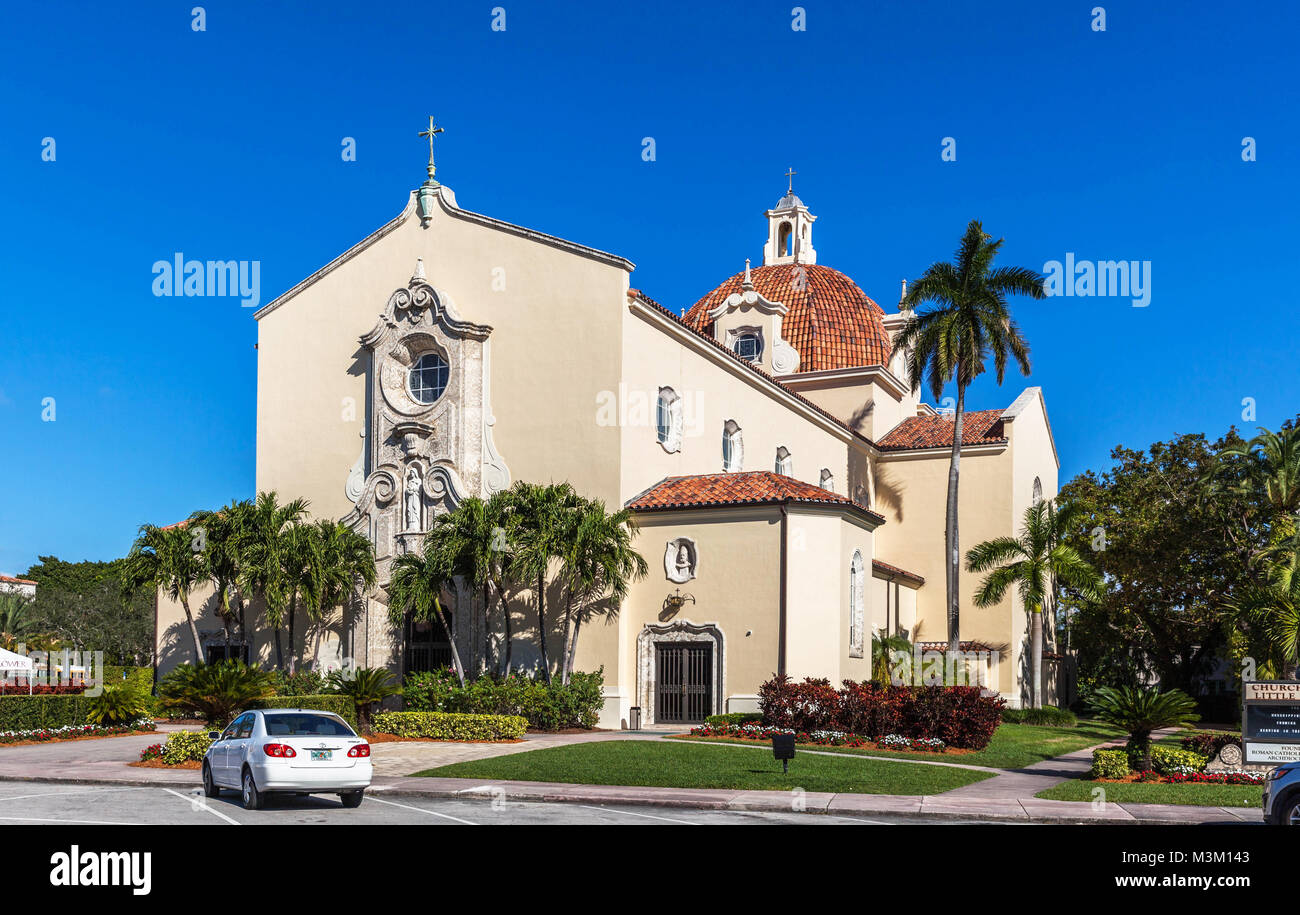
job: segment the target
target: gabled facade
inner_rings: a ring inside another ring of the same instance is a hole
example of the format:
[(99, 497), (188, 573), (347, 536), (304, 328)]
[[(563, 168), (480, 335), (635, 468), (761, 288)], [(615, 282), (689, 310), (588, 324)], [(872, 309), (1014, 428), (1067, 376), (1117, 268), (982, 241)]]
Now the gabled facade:
[[(636, 545), (652, 567), (620, 608), (583, 625), (576, 668), (606, 671), (605, 727), (626, 725), (637, 707), (644, 723), (688, 722), (715, 712), (755, 709), (758, 685), (774, 673), (859, 680), (871, 676), (871, 634), (882, 629), (920, 639), (943, 638), (943, 510), (952, 423), (920, 402), (903, 380), (906, 355), (892, 350), (903, 315), (888, 314), (841, 272), (816, 263), (810, 210), (790, 191), (770, 212), (762, 265), (732, 275), (680, 317), (631, 285), (632, 263), (620, 257), (465, 210), (432, 176), (392, 221), (259, 311), (257, 490), (310, 499), (314, 515), (342, 519), (372, 539), (382, 587), (302, 638), (302, 650), (323, 667), (387, 665), (400, 672), (440, 662), (445, 646), (429, 627), (389, 625), (383, 586), (392, 557), (419, 547), (433, 518), (469, 495), (487, 496), (517, 481), (567, 481), (585, 496), (634, 509), (640, 529)], [(1058, 467), (1041, 392), (1031, 387), (1006, 410), (969, 414), (962, 487), (962, 544), (1014, 532), (1033, 492), (1055, 495)], [(975, 582), (963, 577), (963, 636), (1005, 651), (996, 686), (1015, 704), (1026, 694), (1027, 620), (1013, 597), (990, 611), (966, 609)], [(502, 642), (499, 624), (485, 631), (477, 593), (463, 586), (451, 599), (457, 646), (471, 669)], [(160, 596), (158, 648), (163, 669), (188, 659), (181, 612)], [(515, 661), (533, 662), (537, 620), (526, 598), (513, 601)], [(254, 631), (252, 658), (271, 661), (271, 638), (263, 626)], [(222, 633), (208, 600), (199, 627), (215, 644)]]

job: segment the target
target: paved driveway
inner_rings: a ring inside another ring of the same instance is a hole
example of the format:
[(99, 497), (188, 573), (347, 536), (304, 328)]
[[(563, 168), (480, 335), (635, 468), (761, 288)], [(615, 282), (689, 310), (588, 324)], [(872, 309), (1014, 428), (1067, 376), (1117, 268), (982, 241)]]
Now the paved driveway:
[(0, 779), (18, 778), (25, 779), (109, 780), (135, 782), (173, 782), (190, 785), (199, 783), (198, 771), (135, 768), (126, 764), (139, 759), (140, 752), (147, 746), (164, 741), (169, 731), (191, 729), (172, 725), (163, 725), (156, 734), (68, 741), (24, 746), (0, 746)]

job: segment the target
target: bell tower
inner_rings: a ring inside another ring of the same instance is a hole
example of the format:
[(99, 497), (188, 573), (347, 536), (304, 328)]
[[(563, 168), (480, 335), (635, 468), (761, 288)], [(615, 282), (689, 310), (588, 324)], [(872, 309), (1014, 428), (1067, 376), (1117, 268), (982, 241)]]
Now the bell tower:
[(766, 211), (769, 224), (769, 234), (764, 249), (763, 265), (784, 264), (816, 264), (816, 255), (811, 238), (811, 228), (816, 218), (792, 191), (792, 179), (797, 172), (788, 168), (786, 175), (789, 180), (787, 194), (781, 198), (773, 209)]

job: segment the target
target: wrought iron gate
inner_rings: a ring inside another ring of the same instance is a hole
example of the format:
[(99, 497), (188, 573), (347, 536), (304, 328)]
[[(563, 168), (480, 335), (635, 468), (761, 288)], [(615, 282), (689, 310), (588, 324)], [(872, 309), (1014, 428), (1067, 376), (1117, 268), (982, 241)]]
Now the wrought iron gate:
[(688, 723), (701, 722), (713, 712), (713, 645), (709, 643), (661, 643), (656, 646), (656, 665), (654, 718), (657, 723)]

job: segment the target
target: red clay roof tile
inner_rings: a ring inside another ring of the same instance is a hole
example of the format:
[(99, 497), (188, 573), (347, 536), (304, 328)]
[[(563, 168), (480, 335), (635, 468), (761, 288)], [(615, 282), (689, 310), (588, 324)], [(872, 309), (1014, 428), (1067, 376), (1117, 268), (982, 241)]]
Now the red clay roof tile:
[[(953, 414), (909, 417), (889, 432), (876, 443), (883, 451), (952, 447), (954, 423)], [(1001, 417), (1004, 411), (996, 410), (969, 411), (963, 414), (963, 446), (1002, 443), (1007, 441)]]
[(841, 505), (869, 516), (878, 523), (884, 523), (884, 517), (848, 497), (773, 471), (750, 471), (669, 477), (629, 501), (626, 507), (639, 511), (755, 504), (775, 504), (789, 502)]

